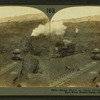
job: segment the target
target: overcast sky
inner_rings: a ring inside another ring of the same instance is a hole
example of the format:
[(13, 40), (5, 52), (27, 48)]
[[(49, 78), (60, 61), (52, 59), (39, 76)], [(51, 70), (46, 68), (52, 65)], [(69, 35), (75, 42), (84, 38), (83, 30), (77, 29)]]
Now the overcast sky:
[[(58, 20), (67, 19), (78, 18), (88, 16), (100, 15), (100, 7), (98, 6), (81, 6), (79, 7), (73, 7), (65, 8), (59, 11), (53, 16), (52, 20)], [(11, 17), (23, 15), (30, 14), (43, 13), (41, 11), (35, 8), (28, 7), (18, 6), (1, 6), (0, 9), (0, 18)]]
[(22, 15), (31, 14), (41, 13), (41, 11), (35, 8), (28, 7), (14, 6), (4, 6), (2, 7), (1, 5), (0, 10), (0, 18), (11, 17), (18, 16)]
[(96, 6), (81, 6), (79, 7), (73, 7), (65, 8), (59, 11), (53, 16), (52, 20), (56, 20), (67, 19), (78, 18), (88, 16), (100, 15), (100, 7)]

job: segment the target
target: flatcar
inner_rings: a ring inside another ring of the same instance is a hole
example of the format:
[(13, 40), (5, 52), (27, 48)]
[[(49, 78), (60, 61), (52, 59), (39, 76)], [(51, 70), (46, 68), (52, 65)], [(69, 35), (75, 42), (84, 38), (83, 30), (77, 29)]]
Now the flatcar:
[(99, 48), (95, 48), (92, 52), (92, 54), (91, 58), (94, 60), (100, 60), (100, 49)]

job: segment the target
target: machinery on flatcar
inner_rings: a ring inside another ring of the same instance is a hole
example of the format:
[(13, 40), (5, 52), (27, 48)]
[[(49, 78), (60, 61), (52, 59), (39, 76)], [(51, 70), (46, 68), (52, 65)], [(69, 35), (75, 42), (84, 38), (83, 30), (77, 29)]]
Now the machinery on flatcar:
[(99, 48), (95, 48), (92, 52), (92, 54), (91, 58), (94, 60), (100, 60), (100, 49)]
[(18, 60), (22, 60), (22, 58), (20, 54), (21, 54), (21, 50), (19, 49), (14, 49), (13, 51), (13, 55), (12, 59), (17, 61)]
[(75, 44), (71, 42), (65, 41), (65, 40), (61, 42), (57, 42), (55, 45), (55, 46), (54, 50), (55, 52), (54, 56), (57, 57), (61, 57), (73, 55), (75, 52)]

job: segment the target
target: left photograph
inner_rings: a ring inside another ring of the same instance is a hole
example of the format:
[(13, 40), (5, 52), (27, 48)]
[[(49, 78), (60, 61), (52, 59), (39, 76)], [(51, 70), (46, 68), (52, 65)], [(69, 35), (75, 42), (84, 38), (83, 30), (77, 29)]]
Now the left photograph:
[(0, 9), (0, 87), (41, 87), (45, 87), (49, 85), (49, 59), (48, 59), (50, 55), (50, 46), (51, 42), (50, 38), (49, 19), (43, 12), (35, 8), (30, 7), (18, 6), (1, 6)]

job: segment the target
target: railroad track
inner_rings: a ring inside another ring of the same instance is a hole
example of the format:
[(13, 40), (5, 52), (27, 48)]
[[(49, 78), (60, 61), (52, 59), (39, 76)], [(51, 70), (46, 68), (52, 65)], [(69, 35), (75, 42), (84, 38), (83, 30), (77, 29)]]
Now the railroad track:
[(68, 74), (70, 75), (66, 74), (56, 79), (51, 81), (49, 87), (59, 87), (65, 83), (73, 79), (78, 76), (87, 71), (96, 65), (97, 63), (98, 62), (94, 61), (88, 64), (83, 68), (79, 71)]
[(7, 65), (6, 66), (1, 72), (0, 70), (0, 79), (1, 77), (1, 76), (9, 71), (11, 71), (15, 69), (18, 62), (14, 62), (12, 63), (11, 63)]

